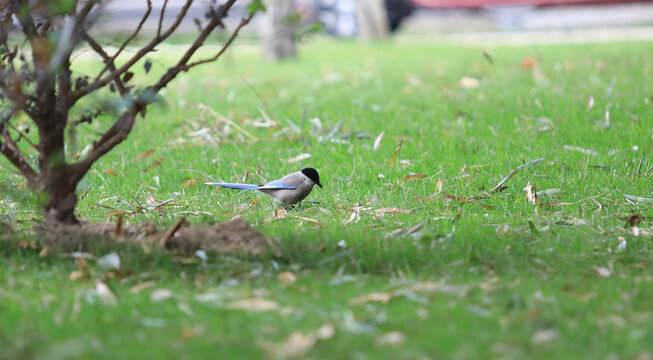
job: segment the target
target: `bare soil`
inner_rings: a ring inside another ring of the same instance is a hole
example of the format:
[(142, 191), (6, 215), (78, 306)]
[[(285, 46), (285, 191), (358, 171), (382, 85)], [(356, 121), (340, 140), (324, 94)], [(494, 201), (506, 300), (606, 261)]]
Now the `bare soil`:
[(115, 223), (102, 223), (82, 222), (78, 225), (69, 225), (57, 224), (45, 226), (41, 225), (34, 229), (39, 238), (43, 239), (44, 245), (52, 250), (65, 252), (82, 251), (87, 251), (100, 243), (118, 242), (123, 243), (135, 243), (147, 249), (157, 246), (161, 246), (171, 250), (177, 250), (183, 253), (193, 253), (198, 250), (222, 254), (229, 253), (245, 253), (253, 255), (263, 254), (269, 248), (269, 242), (267, 238), (241, 219), (234, 219), (211, 225), (190, 225), (182, 220), (178, 223), (183, 225), (177, 229), (173, 227), (168, 229), (159, 228), (150, 223), (146, 223), (135, 225), (119, 225)]

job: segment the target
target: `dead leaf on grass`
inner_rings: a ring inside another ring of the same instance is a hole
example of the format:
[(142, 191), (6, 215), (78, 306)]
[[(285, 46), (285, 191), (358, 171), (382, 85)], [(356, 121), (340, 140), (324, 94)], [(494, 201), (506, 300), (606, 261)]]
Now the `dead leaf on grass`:
[(326, 226), (326, 224), (321, 223), (318, 221), (314, 219), (306, 217), (300, 216), (296, 216), (296, 218), (310, 223), (313, 224), (320, 226)]
[(551, 188), (553, 189), (548, 189), (537, 191), (535, 194), (536, 198), (545, 197), (550, 197), (560, 192), (562, 190), (558, 188)]
[(553, 329), (543, 329), (535, 332), (533, 334), (531, 338), (531, 342), (534, 344), (543, 344), (552, 342), (558, 339), (558, 331)]
[(404, 177), (404, 180), (408, 181), (412, 181), (418, 179), (420, 179), (426, 177), (426, 175), (425, 174), (421, 174), (417, 173), (415, 174), (411, 174)]
[(605, 267), (594, 266), (593, 268), (597, 273), (599, 276), (604, 277), (606, 278), (611, 276), (611, 273), (609, 269)]
[(155, 285), (155, 281), (147, 281), (133, 286), (129, 289), (129, 293), (134, 294), (139, 292), (143, 290), (151, 287)]
[(472, 88), (476, 88), (480, 86), (480, 82), (478, 79), (471, 77), (467, 76), (463, 76), (460, 80), (459, 82), (461, 87), (465, 89)]
[(189, 180), (182, 184), (182, 186), (184, 189), (190, 186), (193, 186), (198, 184), (199, 183), (195, 180)]
[(405, 339), (405, 337), (403, 333), (396, 331), (391, 331), (376, 338), (375, 343), (378, 345), (397, 345), (403, 343)]
[(392, 294), (388, 293), (382, 293), (374, 292), (351, 299), (351, 303), (355, 305), (359, 305), (371, 302), (387, 303), (393, 298)]
[(537, 193), (533, 190), (537, 188), (536, 185), (531, 185), (529, 180), (528, 182), (527, 180), (527, 184), (523, 191), (526, 191), (526, 197), (528, 202), (533, 205), (537, 204), (538, 199), (537, 197)]
[(276, 219), (280, 219), (284, 218), (288, 211), (284, 209), (275, 209), (275, 217)]
[(149, 165), (143, 170), (145, 172), (149, 171), (161, 165), (164, 160), (163, 158), (158, 158), (160, 159), (157, 159)]
[(436, 182), (436, 189), (438, 192), (438, 193), (442, 191), (443, 187), (443, 182), (444, 182), (442, 178), (438, 178), (438, 180)]
[(99, 280), (96, 280), (94, 285), (96, 293), (101, 300), (106, 305), (112, 306), (117, 305), (118, 299), (108, 285)]
[(312, 155), (308, 153), (303, 153), (299, 155), (298, 155), (287, 160), (287, 162), (292, 163), (300, 162), (301, 161), (310, 158)]
[(383, 217), (386, 213), (397, 213), (408, 214), (412, 213), (412, 210), (393, 207), (389, 207), (391, 208), (384, 208), (375, 210), (375, 215)]
[(458, 284), (449, 284), (441, 282), (425, 281), (410, 286), (406, 288), (406, 290), (416, 292), (439, 292), (454, 295), (462, 298), (467, 296), (471, 289), (470, 285)]
[(137, 159), (141, 159), (149, 157), (154, 151), (154, 149), (151, 149), (139, 154), (133, 158), (136, 160)]
[(295, 274), (291, 272), (287, 271), (284, 272), (282, 272), (277, 275), (277, 280), (281, 283), (285, 285), (289, 285), (294, 283), (298, 280)]
[(642, 203), (653, 204), (653, 198), (648, 198), (635, 196), (629, 195), (624, 195), (627, 199), (633, 201), (633, 202)]
[(599, 154), (595, 150), (583, 148), (582, 147), (567, 145), (566, 144), (562, 147), (566, 150), (579, 152), (585, 155), (597, 156)]
[(120, 258), (118, 254), (112, 252), (98, 259), (97, 262), (98, 267), (103, 270), (115, 270), (120, 269), (121, 262)]
[(398, 144), (388, 161), (388, 167), (391, 168), (392, 168), (394, 164), (394, 160), (402, 148), (403, 140), (400, 140)]
[(522, 59), (521, 68), (524, 69), (530, 69), (534, 67), (537, 63), (536, 60), (530, 57), (526, 57)]
[(380, 145), (385, 133), (385, 131), (382, 131), (376, 138), (373, 145), (373, 151), (377, 151), (380, 147)]
[(165, 288), (161, 288), (155, 290), (150, 293), (150, 300), (153, 302), (162, 302), (169, 299), (173, 297), (173, 292), (170, 290)]
[(69, 275), (69, 279), (73, 281), (81, 279), (89, 278), (90, 276), (89, 274), (79, 270), (73, 270)]
[(227, 308), (234, 310), (238, 310), (253, 311), (258, 312), (279, 310), (280, 308), (279, 304), (274, 301), (262, 298), (252, 298), (250, 299), (245, 299), (237, 300), (233, 301), (228, 304)]

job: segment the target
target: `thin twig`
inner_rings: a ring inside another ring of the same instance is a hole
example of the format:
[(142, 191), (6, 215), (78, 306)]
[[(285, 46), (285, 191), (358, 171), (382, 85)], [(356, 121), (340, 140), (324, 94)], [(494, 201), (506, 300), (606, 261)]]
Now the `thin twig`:
[(168, 242), (181, 227), (185, 222), (186, 224), (186, 219), (183, 215), (176, 223), (165, 232), (159, 243), (160, 247), (165, 248), (166, 248)]
[(114, 71), (111, 72), (103, 78), (96, 80), (74, 93), (73, 98), (73, 103), (82, 97), (105, 86), (128, 70), (146, 55), (153, 51), (155, 47), (168, 38), (177, 28), (185, 17), (192, 2), (192, 0), (187, 0), (185, 4), (180, 11), (174, 23), (159, 37), (153, 39), (141, 48), (122, 66)]
[(165, 0), (162, 6), (162, 8), (160, 14), (158, 26), (157, 31), (157, 37), (159, 37), (161, 36), (162, 24), (166, 9), (168, 2), (168, 0)]
[[(109, 69), (113, 72), (115, 72), (115, 61), (122, 52), (127, 45), (136, 37), (141, 30), (145, 22), (149, 16), (152, 10), (152, 5), (151, 0), (147, 0), (147, 9), (145, 13), (138, 24), (136, 28), (132, 33), (122, 44), (113, 56), (109, 60), (105, 60), (105, 65), (98, 75), (96, 76), (95, 81), (98, 81), (103, 74)], [(157, 38), (159, 37), (157, 34)], [(113, 69), (110, 68), (113, 67)]]

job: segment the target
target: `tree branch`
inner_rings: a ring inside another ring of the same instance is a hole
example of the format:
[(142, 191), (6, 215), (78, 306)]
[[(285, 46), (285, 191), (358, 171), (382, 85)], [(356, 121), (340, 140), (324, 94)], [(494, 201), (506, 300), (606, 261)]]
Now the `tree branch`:
[[(115, 65), (112, 58), (107, 54), (99, 43), (95, 40), (87, 33), (85, 32), (83, 36), (83, 40), (87, 42), (96, 53), (101, 56), (106, 65), (111, 71), (115, 71), (116, 69)], [(127, 94), (128, 92), (119, 76), (114, 81), (119, 92), (123, 96)]]
[[(226, 17), (229, 10), (234, 4), (236, 0), (229, 0), (219, 7), (217, 12), (211, 11), (212, 17), (210, 21), (180, 59), (175, 66), (171, 67), (160, 79), (156, 84), (149, 88), (157, 92), (164, 87), (179, 74), (179, 72), (188, 70), (193, 66), (199, 65), (199, 63), (188, 67), (188, 62), (194, 54), (204, 43), (206, 39), (216, 27), (222, 25), (222, 19)], [(237, 28), (233, 31), (231, 36), (217, 55), (211, 59), (216, 60), (233, 41), (242, 27), (250, 21), (254, 14), (250, 14), (248, 18), (243, 18)], [(201, 63), (209, 62), (208, 60)]]
[(250, 15), (250, 16), (246, 18), (242, 18), (240, 23), (227, 41), (219, 51), (213, 57), (200, 60), (190, 63), (181, 67), (180, 71), (186, 71), (193, 67), (203, 64), (215, 61), (221, 56), (235, 39), (239, 32), (241, 28), (249, 23), (253, 16), (254, 15)]
[(165, 33), (153, 39), (147, 44), (137, 51), (137, 53), (121, 67), (110, 73), (103, 78), (96, 80), (74, 93), (73, 97), (75, 101), (84, 96), (106, 85), (127, 71), (137, 62), (150, 52), (154, 50), (154, 48), (166, 39), (176, 30), (187, 13), (193, 1), (194, 0), (186, 0), (185, 4), (180, 11), (175, 21)]
[(166, 9), (168, 2), (168, 0), (165, 0), (162, 6), (161, 13), (160, 11), (159, 21), (157, 29), (157, 38), (161, 36), (162, 24)]
[[(152, 5), (151, 0), (147, 0), (147, 9), (145, 13), (141, 19), (133, 33), (124, 41), (114, 55), (110, 58), (109, 62), (105, 60), (105, 65), (98, 75), (96, 76), (95, 81), (98, 81), (104, 73), (108, 70), (115, 71), (115, 61), (125, 48), (141, 31), (145, 21), (148, 19), (150, 14), (152, 10)], [(109, 68), (113, 65), (113, 69)]]
[(0, 140), (0, 151), (20, 172), (26, 179), (30, 185), (34, 185), (36, 181), (38, 175), (34, 169), (26, 162), (20, 151), (11, 137), (5, 129), (2, 136), (4, 141)]
[(136, 103), (128, 107), (114, 124), (114, 125), (105, 132), (98, 141), (94, 142), (93, 148), (85, 158), (76, 163), (69, 165), (70, 183), (77, 184), (90, 168), (92, 164), (119, 144), (126, 139), (132, 128), (137, 114), (144, 105)]

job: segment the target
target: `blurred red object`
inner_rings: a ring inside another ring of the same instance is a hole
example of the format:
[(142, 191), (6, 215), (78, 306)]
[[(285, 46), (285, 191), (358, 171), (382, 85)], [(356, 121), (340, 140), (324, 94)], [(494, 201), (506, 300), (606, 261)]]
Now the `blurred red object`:
[(591, 4), (610, 4), (623, 3), (646, 2), (652, 1), (632, 0), (409, 0), (418, 7), (427, 8), (438, 8), (442, 9), (465, 8), (480, 8), (498, 6), (523, 6), (527, 5), (534, 6), (557, 6), (568, 5)]

